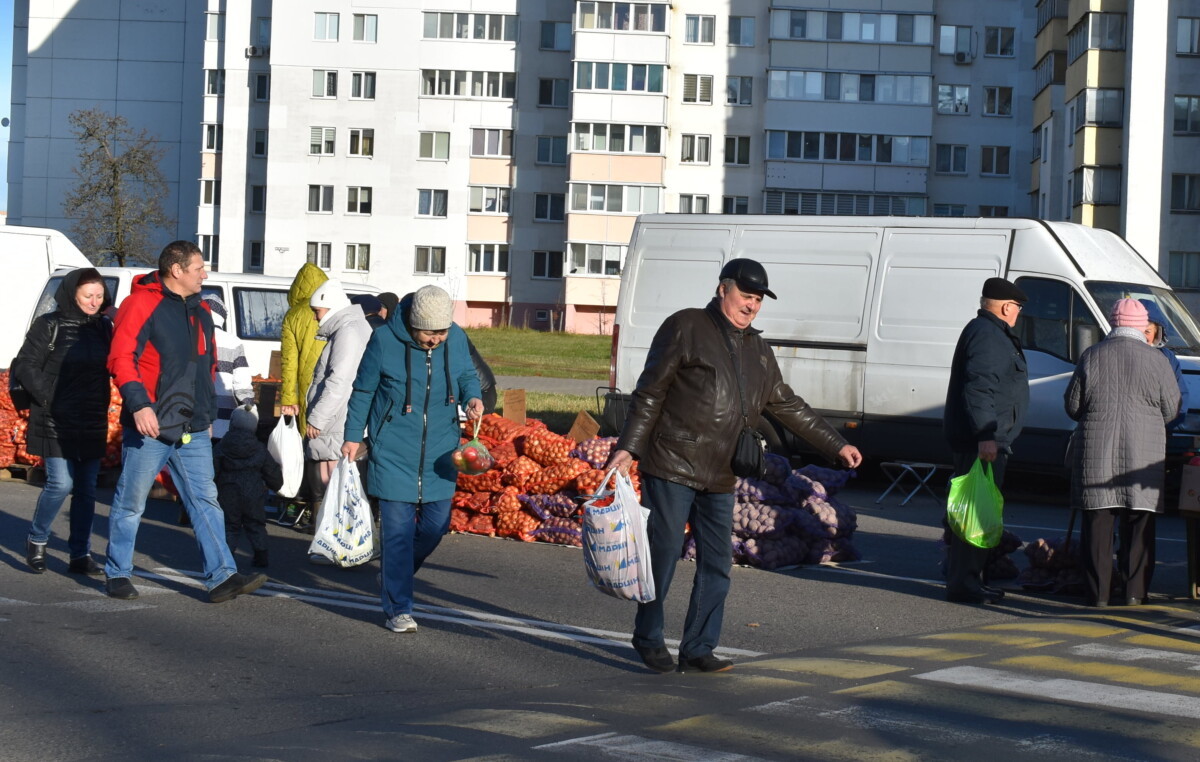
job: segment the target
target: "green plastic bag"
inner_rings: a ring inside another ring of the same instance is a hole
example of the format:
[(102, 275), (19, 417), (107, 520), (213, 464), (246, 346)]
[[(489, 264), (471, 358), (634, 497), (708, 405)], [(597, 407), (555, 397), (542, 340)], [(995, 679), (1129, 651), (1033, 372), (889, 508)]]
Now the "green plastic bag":
[(987, 550), (998, 545), (1003, 532), (1003, 497), (994, 482), (991, 465), (977, 459), (967, 474), (952, 479), (947, 507), (947, 517), (950, 528), (962, 540), (974, 546)]

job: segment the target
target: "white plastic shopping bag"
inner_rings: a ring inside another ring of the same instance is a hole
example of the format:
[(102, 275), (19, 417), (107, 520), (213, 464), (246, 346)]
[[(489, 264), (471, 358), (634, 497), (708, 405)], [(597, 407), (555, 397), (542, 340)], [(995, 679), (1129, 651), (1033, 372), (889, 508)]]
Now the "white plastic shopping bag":
[(274, 460), (280, 464), (282, 472), (282, 484), (277, 494), (285, 498), (294, 498), (300, 490), (304, 473), (304, 453), (303, 440), (298, 430), (295, 416), (285, 415), (280, 417), (268, 439), (268, 452)]
[[(598, 590), (614, 597), (645, 603), (655, 599), (655, 590), (651, 569), (647, 525), (649, 510), (640, 504), (630, 479), (614, 468), (606, 476), (600, 491), (584, 504), (583, 531), (583, 554), (589, 578)], [(612, 480), (613, 489), (603, 489)]]
[(375, 541), (372, 516), (368, 502), (362, 488), (357, 467), (352, 461), (342, 456), (331, 476), (320, 511), (319, 522), (308, 553), (323, 556), (341, 567), (351, 567), (367, 562), (373, 557)]

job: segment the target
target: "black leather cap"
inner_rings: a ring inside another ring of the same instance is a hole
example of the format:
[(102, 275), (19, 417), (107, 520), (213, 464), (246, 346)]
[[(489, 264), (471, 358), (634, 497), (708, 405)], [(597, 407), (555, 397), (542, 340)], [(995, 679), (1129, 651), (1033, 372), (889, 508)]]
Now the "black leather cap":
[(1027, 295), (1016, 285), (1002, 278), (992, 277), (984, 282), (981, 295), (985, 298), (1000, 301), (1013, 301), (1023, 304), (1028, 300)]
[(773, 299), (778, 297), (768, 288), (768, 278), (765, 268), (757, 261), (746, 258), (739, 258), (731, 260), (724, 265), (719, 276), (720, 280), (734, 279), (740, 289), (747, 292), (761, 293)]

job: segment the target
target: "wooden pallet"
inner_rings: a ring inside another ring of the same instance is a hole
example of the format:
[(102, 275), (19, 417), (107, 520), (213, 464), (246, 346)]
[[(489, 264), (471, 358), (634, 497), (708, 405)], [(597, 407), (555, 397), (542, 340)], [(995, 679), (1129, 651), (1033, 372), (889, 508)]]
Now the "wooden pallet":
[(45, 472), (42, 467), (23, 464), (13, 464), (5, 468), (0, 470), (0, 479), (5, 480), (19, 480), (24, 481), (33, 486), (39, 486), (45, 484)]

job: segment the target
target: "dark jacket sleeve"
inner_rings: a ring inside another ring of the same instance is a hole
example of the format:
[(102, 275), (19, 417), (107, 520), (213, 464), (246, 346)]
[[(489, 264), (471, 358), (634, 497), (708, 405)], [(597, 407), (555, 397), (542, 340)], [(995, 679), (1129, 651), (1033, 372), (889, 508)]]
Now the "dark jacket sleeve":
[(23, 344), (12, 364), (11, 372), (40, 407), (49, 408), (54, 389), (54, 375), (44, 369), (50, 350), (50, 342), (55, 318), (51, 315), (40, 316), (30, 328)]
[(617, 445), (617, 449), (624, 449), (638, 457), (644, 454), (662, 410), (665, 399), (677, 372), (683, 355), (680, 349), (684, 342), (677, 315), (666, 320), (656, 333), (648, 352), (647, 360), (634, 392), (631, 407)]
[(1002, 372), (1006, 364), (1012, 362), (1009, 348), (1000, 342), (992, 340), (981, 330), (972, 331), (967, 344), (964, 372), (964, 392), (965, 407), (972, 435), (978, 442), (996, 439), (999, 424), (997, 417), (996, 396), (1000, 393)]
[(769, 359), (771, 373), (769, 379), (771, 386), (765, 409), (793, 434), (803, 439), (832, 461), (836, 461), (838, 453), (848, 442), (820, 415), (815, 411), (783, 381), (777, 362), (772, 354)]
[(282, 466), (270, 456), (264, 458), (263, 465), (260, 471), (265, 483), (270, 490), (275, 491), (279, 490), (283, 483)]

